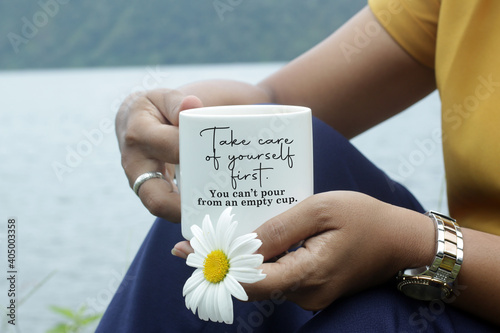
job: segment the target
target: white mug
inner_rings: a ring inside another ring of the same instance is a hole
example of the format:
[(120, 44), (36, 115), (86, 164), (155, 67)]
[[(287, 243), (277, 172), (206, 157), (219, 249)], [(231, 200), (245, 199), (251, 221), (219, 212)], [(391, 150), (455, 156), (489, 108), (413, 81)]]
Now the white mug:
[(276, 105), (242, 105), (230, 106), (206, 107), (181, 111), (179, 118), (180, 163), (177, 175), (181, 198), (182, 234), (187, 240), (192, 239), (191, 226), (197, 224), (201, 226), (204, 216), (208, 213), (214, 225), (225, 208), (232, 206), (233, 220), (238, 221), (237, 235), (253, 232), (258, 226), (313, 194), (313, 162), (311, 109), (305, 107)]

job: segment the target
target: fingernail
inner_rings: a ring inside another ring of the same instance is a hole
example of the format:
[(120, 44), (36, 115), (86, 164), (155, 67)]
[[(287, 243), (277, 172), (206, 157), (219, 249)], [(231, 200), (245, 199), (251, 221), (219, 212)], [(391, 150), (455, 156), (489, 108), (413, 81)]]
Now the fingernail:
[(187, 255), (183, 252), (175, 248), (174, 248), (171, 250), (171, 254), (175, 256), (183, 259), (187, 259)]

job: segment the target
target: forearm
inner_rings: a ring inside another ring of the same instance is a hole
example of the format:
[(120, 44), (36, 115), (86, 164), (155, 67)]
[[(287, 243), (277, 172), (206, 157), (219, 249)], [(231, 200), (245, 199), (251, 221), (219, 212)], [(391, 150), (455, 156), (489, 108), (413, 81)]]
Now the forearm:
[(458, 277), (456, 288), (458, 296), (451, 304), (463, 309), (478, 316), (486, 319), (500, 326), (500, 308), (499, 304), (500, 296), (500, 284), (498, 278), (500, 275), (500, 236), (490, 234), (470, 229), (462, 228), (464, 240), (464, 262)]
[[(365, 8), (320, 44), (288, 64), (279, 71), (262, 81), (260, 85), (271, 90), (276, 102), (282, 104), (304, 105), (310, 107), (315, 115), (329, 124), (349, 139), (358, 134), (403, 110), (428, 94), (435, 89), (434, 71), (422, 65), (415, 60), (399, 46), (378, 22), (369, 8)], [(345, 53), (345, 45), (353, 45), (358, 29), (362, 30), (367, 26), (378, 27), (378, 32), (365, 47), (350, 55)]]

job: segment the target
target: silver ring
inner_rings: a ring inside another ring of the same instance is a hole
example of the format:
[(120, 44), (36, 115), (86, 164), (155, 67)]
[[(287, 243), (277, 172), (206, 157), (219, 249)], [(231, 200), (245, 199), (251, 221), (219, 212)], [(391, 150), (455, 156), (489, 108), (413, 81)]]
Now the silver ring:
[(135, 192), (137, 196), (139, 196), (138, 192), (143, 183), (149, 180), (154, 178), (158, 178), (166, 180), (162, 173), (158, 172), (147, 172), (142, 174), (138, 177), (134, 183), (133, 187), (133, 191)]

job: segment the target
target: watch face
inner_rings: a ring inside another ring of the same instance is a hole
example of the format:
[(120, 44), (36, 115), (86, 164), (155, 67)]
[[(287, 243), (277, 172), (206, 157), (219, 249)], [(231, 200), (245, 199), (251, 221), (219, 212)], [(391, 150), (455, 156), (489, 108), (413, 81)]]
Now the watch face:
[(421, 300), (428, 300), (426, 301), (442, 299), (449, 297), (450, 291), (446, 286), (438, 283), (434, 283), (424, 284), (414, 281), (417, 283), (411, 283), (411, 280), (406, 280), (407, 283), (400, 286), (400, 290), (406, 295), (413, 298)]

